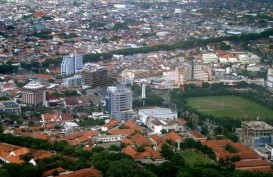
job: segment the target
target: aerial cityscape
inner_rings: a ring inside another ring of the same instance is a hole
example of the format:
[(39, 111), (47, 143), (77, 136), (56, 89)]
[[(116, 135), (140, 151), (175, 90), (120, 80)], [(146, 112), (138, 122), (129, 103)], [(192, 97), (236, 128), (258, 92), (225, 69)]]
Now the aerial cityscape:
[(198, 177), (273, 177), (273, 0), (71, 0), (0, 0), (0, 177)]

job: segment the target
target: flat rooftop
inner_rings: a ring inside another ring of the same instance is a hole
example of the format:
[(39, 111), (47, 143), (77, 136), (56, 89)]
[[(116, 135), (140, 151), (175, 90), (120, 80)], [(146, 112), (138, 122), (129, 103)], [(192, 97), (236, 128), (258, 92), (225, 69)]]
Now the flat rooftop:
[(249, 127), (250, 128), (258, 130), (263, 129), (272, 129), (273, 131), (273, 127), (265, 122), (263, 121), (242, 121), (242, 125), (245, 125)]

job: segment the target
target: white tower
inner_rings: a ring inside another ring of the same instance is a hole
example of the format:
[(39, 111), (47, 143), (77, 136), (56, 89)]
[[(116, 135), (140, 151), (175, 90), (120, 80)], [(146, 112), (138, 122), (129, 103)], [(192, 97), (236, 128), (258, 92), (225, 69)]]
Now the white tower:
[(144, 99), (146, 98), (146, 83), (143, 82), (142, 85), (142, 94), (141, 98)]

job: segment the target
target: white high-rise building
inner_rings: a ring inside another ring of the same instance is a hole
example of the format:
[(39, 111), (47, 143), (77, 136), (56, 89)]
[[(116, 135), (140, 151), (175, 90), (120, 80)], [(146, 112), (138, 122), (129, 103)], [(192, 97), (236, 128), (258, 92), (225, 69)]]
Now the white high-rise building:
[(128, 89), (125, 86), (121, 85), (116, 86), (118, 87), (108, 87), (107, 89), (108, 95), (106, 99), (106, 103), (107, 111), (111, 114), (112, 118), (120, 120), (125, 120), (129, 118), (130, 118), (130, 112), (132, 109), (132, 91)]
[(83, 62), (82, 55), (71, 54), (67, 56), (64, 56), (62, 61), (61, 68), (61, 74), (65, 76), (67, 76), (83, 71)]

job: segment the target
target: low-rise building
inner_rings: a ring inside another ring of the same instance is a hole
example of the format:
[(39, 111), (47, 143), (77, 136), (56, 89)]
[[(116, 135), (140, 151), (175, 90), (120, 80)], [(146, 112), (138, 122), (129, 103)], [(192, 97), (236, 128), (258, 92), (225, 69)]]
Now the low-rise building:
[(139, 110), (138, 114), (140, 119), (142, 123), (146, 125), (149, 117), (151, 117), (158, 120), (172, 120), (177, 119), (177, 112), (167, 108), (162, 108), (154, 107), (156, 108), (140, 109)]
[(80, 75), (75, 75), (75, 76), (63, 79), (63, 85), (66, 87), (71, 87), (78, 86), (78, 87), (82, 86), (82, 76)]
[(148, 118), (147, 126), (154, 131), (154, 132), (159, 134), (162, 133), (163, 130), (167, 132), (172, 131), (178, 132), (182, 132), (186, 130), (186, 128), (184, 124), (177, 120), (158, 120), (154, 118)]

